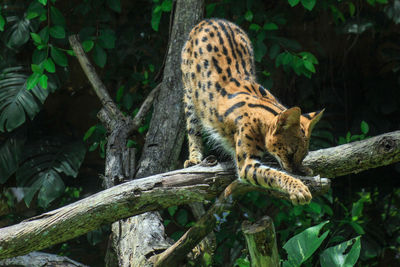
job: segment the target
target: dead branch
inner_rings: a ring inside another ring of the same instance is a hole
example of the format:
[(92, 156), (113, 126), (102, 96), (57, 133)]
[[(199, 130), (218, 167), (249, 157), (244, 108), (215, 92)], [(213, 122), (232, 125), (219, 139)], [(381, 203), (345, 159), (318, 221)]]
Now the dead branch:
[[(57, 243), (63, 242), (97, 228), (102, 224), (110, 223), (130, 216), (152, 210), (157, 210), (173, 205), (179, 205), (194, 202), (200, 202), (214, 197), (234, 179), (235, 172), (233, 167), (222, 164), (212, 167), (195, 166), (190, 168), (152, 176), (122, 184), (103, 191), (62, 208), (52, 211), (0, 230), (0, 259), (22, 255), (34, 250), (39, 250)], [(320, 170), (321, 174), (329, 176), (358, 172), (360, 170), (365, 170), (365, 164), (376, 167), (400, 161), (400, 131), (396, 131), (358, 142), (317, 151), (310, 153), (306, 160), (307, 164), (319, 170), (318, 164), (323, 164), (326, 168)], [(309, 181), (304, 180), (314, 192), (325, 190), (329, 184), (327, 179), (307, 178)], [(354, 156), (359, 165), (350, 167), (345, 166), (354, 161)], [(260, 190), (253, 186), (245, 184), (253, 190)], [(355, 149), (354, 153), (350, 153), (352, 145)]]
[(39, 252), (32, 252), (28, 254), (23, 256), (18, 256), (10, 259), (0, 260), (0, 266), (7, 267), (7, 266), (12, 267), (18, 266), (21, 267), (25, 266), (28, 267), (41, 267), (46, 266), (69, 267), (87, 267), (87, 266), (77, 262), (67, 257), (58, 255)]

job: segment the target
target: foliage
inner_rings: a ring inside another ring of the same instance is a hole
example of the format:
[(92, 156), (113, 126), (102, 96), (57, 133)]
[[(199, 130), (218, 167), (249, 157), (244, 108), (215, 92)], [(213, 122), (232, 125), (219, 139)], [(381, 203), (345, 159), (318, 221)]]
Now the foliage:
[[(17, 191), (22, 193), (22, 198), (31, 208), (18, 209), (7, 217), (7, 223), (17, 222), (45, 209), (54, 208), (102, 189), (98, 174), (103, 172), (106, 143), (106, 130), (96, 119), (98, 101), (90, 92), (90, 87), (75, 60), (68, 43), (68, 35), (78, 33), (84, 49), (89, 55), (118, 106), (125, 115), (135, 116), (141, 103), (159, 79), (168, 40), (169, 20), (175, 2), (171, 0), (145, 0), (131, 1), (109, 0), (83, 0), (64, 1), (48, 0), (14, 1), (4, 0), (0, 5), (0, 163), (1, 201), (13, 207), (19, 207)], [(398, 1), (376, 0), (355, 1), (313, 0), (263, 1), (259, 0), (206, 0), (205, 5), (205, 17), (221, 17), (235, 22), (249, 34), (254, 48), (258, 80), (288, 106), (298, 105), (306, 112), (326, 108), (325, 115), (314, 130), (310, 148), (315, 149), (361, 140), (377, 134), (398, 129), (400, 114), (400, 82), (398, 75), (400, 68), (399, 26), (400, 16)], [(400, 168), (399, 164), (334, 180), (332, 192), (313, 200), (309, 205), (294, 207), (286, 201), (278, 200), (257, 192), (247, 193), (236, 208), (220, 217), (215, 232), (217, 243), (216, 253), (207, 262), (214, 266), (251, 266), (240, 227), (243, 218), (253, 221), (266, 213), (274, 219), (281, 259), (307, 266), (334, 266), (339, 263), (350, 266), (356, 264), (363, 266), (399, 266), (398, 258), (400, 217), (398, 213), (400, 194), (398, 178)], [(188, 207), (172, 207), (162, 212), (167, 232), (176, 241), (195, 221)], [(107, 229), (99, 229), (76, 241), (71, 241), (53, 249), (65, 255), (74, 256), (78, 243), (88, 251), (105, 248)], [(133, 133), (127, 146), (135, 147), (140, 154), (151, 117), (149, 113), (146, 120), (137, 132)], [(305, 256), (297, 260), (293, 239), (313, 247)], [(95, 266), (104, 265), (97, 253), (95, 259), (82, 258), (84, 263)], [(323, 236), (316, 235), (315, 227), (327, 221)], [(309, 241), (304, 243), (304, 233), (314, 232)], [(376, 183), (376, 177), (385, 182)]]
[[(289, 239), (283, 247), (286, 251), (288, 255), (288, 260), (283, 261), (283, 266), (300, 266), (319, 248), (324, 240), (329, 235), (329, 230), (320, 235), (320, 231), (323, 226), (329, 222), (323, 222), (315, 226), (309, 228)], [(351, 240), (346, 241), (335, 246), (325, 249), (320, 255), (321, 266), (354, 266), (359, 256), (361, 247), (360, 242), (360, 237), (357, 237)], [(349, 252), (344, 254), (344, 251), (350, 246), (352, 246)]]

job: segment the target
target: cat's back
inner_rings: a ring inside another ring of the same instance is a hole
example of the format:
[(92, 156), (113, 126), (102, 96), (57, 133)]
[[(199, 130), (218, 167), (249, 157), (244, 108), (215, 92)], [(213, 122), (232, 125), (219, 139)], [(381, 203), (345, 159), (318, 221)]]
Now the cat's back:
[(233, 23), (222, 19), (207, 19), (202, 21), (193, 28), (182, 51), (182, 69), (184, 78), (191, 80), (191, 82), (195, 82), (200, 79), (205, 79), (222, 83), (228, 83), (231, 79), (255, 81), (255, 72), (252, 46), (247, 34), (239, 27)]

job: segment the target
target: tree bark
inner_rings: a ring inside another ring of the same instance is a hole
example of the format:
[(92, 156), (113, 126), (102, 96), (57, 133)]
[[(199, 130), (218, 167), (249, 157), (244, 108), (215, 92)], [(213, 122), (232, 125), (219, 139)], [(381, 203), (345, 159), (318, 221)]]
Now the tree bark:
[(72, 260), (67, 257), (51, 254), (39, 252), (32, 252), (26, 255), (3, 260), (0, 260), (0, 266), (7, 267), (7, 266), (14, 267), (18, 266), (19, 267), (24, 267), (22, 266), (31, 267), (42, 267), (46, 266), (57, 267), (87, 267), (87, 266)]
[[(182, 87), (180, 65), (180, 52), (191, 28), (201, 19), (204, 5), (203, 0), (176, 0), (173, 12), (173, 19), (168, 48), (159, 95), (155, 100), (154, 111), (139, 164), (136, 179), (150, 175), (175, 169), (185, 133), (184, 126), (182, 100)], [(143, 267), (152, 265), (148, 258), (168, 248), (171, 244), (166, 241), (163, 223), (158, 212), (151, 212), (121, 221), (113, 225), (113, 250), (117, 253), (119, 260), (119, 266), (134, 266)]]
[(376, 136), (365, 140), (342, 145), (330, 148), (310, 152), (308, 157), (305, 157), (304, 164), (312, 169), (316, 173), (324, 177), (332, 178), (342, 176), (353, 173), (358, 173), (369, 169), (387, 165), (400, 161), (400, 131), (395, 131)]
[[(107, 224), (131, 216), (141, 214), (148, 211), (155, 211), (172, 206), (204, 201), (213, 199), (228, 185), (235, 179), (235, 172), (233, 166), (225, 164), (219, 164), (212, 167), (195, 166), (190, 168), (179, 170), (135, 180), (118, 185), (56, 210), (34, 217), (12, 226), (2, 228), (0, 232), (0, 259), (22, 255), (34, 250), (39, 250), (47, 247), (73, 238), (86, 233), (99, 227), (103, 224)], [(322, 190), (329, 186), (328, 180), (321, 180), (325, 186), (321, 187), (321, 181), (315, 179), (314, 184)], [(266, 190), (241, 182), (241, 187), (251, 190)], [(147, 254), (142, 254), (150, 257), (154, 254)]]
[(249, 221), (244, 221), (242, 224), (242, 230), (243, 234), (244, 234), (251, 260), (251, 267), (279, 267), (279, 256), (277, 246), (274, 224), (271, 218), (267, 216), (261, 217), (261, 219), (254, 223), (252, 223)]

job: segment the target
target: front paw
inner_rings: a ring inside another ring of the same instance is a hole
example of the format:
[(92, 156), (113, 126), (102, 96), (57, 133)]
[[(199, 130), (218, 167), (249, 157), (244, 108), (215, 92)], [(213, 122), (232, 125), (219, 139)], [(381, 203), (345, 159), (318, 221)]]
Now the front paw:
[(188, 161), (187, 159), (184, 163), (184, 168), (186, 168), (197, 165), (198, 164), (202, 162), (200, 160), (190, 159)]
[(293, 205), (304, 205), (310, 203), (312, 196), (307, 186), (306, 186), (300, 181), (295, 181), (298, 183), (291, 185), (294, 186), (290, 189), (288, 191), (290, 199)]

